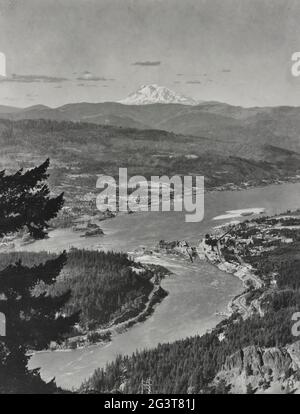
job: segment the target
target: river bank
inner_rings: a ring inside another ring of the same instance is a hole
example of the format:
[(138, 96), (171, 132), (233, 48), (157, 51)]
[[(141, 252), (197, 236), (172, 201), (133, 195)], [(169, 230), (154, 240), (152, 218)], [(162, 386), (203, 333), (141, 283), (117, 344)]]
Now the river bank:
[[(106, 221), (129, 214), (135, 214), (139, 212), (138, 208), (136, 212), (129, 210), (126, 212), (122, 212), (114, 210), (110, 207), (105, 212), (100, 212), (96, 207), (96, 193), (90, 192), (86, 194), (83, 194), (81, 198), (75, 197), (75, 201), (74, 199), (67, 201), (66, 205), (59, 214), (57, 218), (51, 221), (51, 226), (53, 230), (56, 230), (64, 228), (71, 228), (75, 231), (79, 231), (81, 227), (85, 227), (86, 235), (82, 235), (82, 237), (89, 237), (94, 235), (90, 233), (88, 226), (94, 226), (98, 227)], [(284, 178), (286, 179), (276, 179), (262, 180), (258, 182), (254, 181), (243, 182), (239, 184), (232, 183), (228, 183), (214, 187), (207, 187), (199, 189), (201, 191), (203, 190), (205, 194), (225, 192), (234, 191), (232, 192), (258, 189), (272, 185), (294, 184), (300, 182), (300, 175), (289, 177)], [(151, 207), (151, 203), (146, 200), (146, 206), (149, 210)], [(145, 203), (141, 200), (141, 204), (145, 207)], [(197, 188), (193, 187), (193, 191), (197, 190)], [(124, 199), (122, 203), (127, 203)], [(171, 193), (171, 199), (173, 194), (175, 193)], [(99, 233), (101, 230), (99, 227)]]
[(210, 246), (206, 245), (204, 240), (199, 243), (197, 252), (208, 260), (212, 265), (217, 267), (221, 271), (228, 273), (236, 277), (241, 281), (244, 288), (244, 291), (239, 294), (229, 301), (227, 308), (228, 312), (222, 316), (230, 317), (236, 311), (240, 313), (245, 319), (251, 316), (251, 303), (248, 307), (246, 304), (246, 297), (249, 292), (249, 285), (251, 284), (258, 289), (262, 287), (264, 283), (254, 274), (254, 270), (249, 264), (243, 263), (236, 264), (231, 262), (226, 261), (220, 250), (220, 246), (217, 246), (216, 251), (212, 250)]
[[(49, 349), (53, 352), (60, 351), (69, 351), (77, 349), (83, 349), (93, 345), (103, 346), (109, 343), (112, 339), (114, 337), (130, 328), (137, 323), (143, 322), (154, 312), (155, 308), (168, 294), (166, 291), (159, 286), (153, 284), (153, 289), (148, 298), (147, 302), (138, 310), (136, 315), (122, 322), (111, 323), (109, 328), (99, 328), (94, 330), (90, 330), (86, 333), (71, 337), (61, 344), (51, 344)], [(48, 352), (46, 350), (38, 352)], [(34, 355), (34, 352), (30, 353)]]
[(228, 306), (228, 316), (231, 316), (234, 312), (238, 312), (245, 320), (257, 312), (261, 317), (264, 314), (261, 305), (262, 299), (267, 292), (276, 291), (277, 285), (277, 271), (267, 274), (259, 270), (263, 262), (264, 255), (270, 254), (277, 249), (287, 249), (299, 240), (300, 221), (299, 208), (293, 212), (290, 210), (278, 215), (268, 216), (257, 216), (247, 221), (224, 225), (214, 229), (214, 234), (207, 234), (205, 238), (201, 241), (197, 249), (199, 257), (204, 257), (219, 269), (238, 277), (243, 284), (245, 291), (231, 300)]
[[(65, 351), (85, 348), (94, 345), (102, 346), (106, 345), (114, 338), (118, 335), (126, 331), (134, 325), (145, 321), (153, 313), (155, 309), (168, 294), (161, 286), (161, 280), (167, 275), (171, 275), (167, 268), (164, 275), (160, 272), (152, 279), (153, 289), (149, 295), (146, 303), (141, 303), (140, 308), (135, 310), (136, 314), (128, 319), (122, 320), (125, 316), (117, 318), (110, 323), (108, 327), (95, 329), (69, 338), (62, 344), (51, 344), (50, 351)], [(145, 266), (153, 264), (153, 261), (163, 262), (165, 259), (172, 258), (194, 263), (201, 268), (201, 266), (197, 260), (197, 252), (199, 257), (201, 256), (200, 250), (190, 245), (185, 241), (173, 241), (169, 242), (161, 240), (153, 249), (138, 249), (133, 252), (128, 252), (138, 263), (142, 262)], [(213, 260), (210, 252), (204, 248), (203, 253), (203, 258), (205, 257), (211, 265), (217, 266), (220, 271), (228, 273), (239, 278), (245, 288), (247, 280), (254, 279), (250, 271), (249, 266), (236, 266), (227, 262), (219, 256), (220, 264)], [(227, 317), (234, 312), (235, 309), (244, 310), (240, 303), (241, 297), (246, 293), (242, 292), (229, 301), (227, 308), (230, 313), (222, 312), (218, 312), (220, 317)]]

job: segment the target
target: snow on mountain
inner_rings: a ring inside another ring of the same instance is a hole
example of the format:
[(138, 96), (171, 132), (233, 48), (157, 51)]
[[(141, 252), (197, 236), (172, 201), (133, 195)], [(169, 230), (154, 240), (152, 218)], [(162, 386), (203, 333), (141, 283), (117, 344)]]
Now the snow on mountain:
[(159, 86), (155, 84), (150, 85), (143, 85), (135, 92), (131, 94), (126, 98), (118, 102), (127, 105), (143, 105), (159, 103), (162, 104), (177, 104), (192, 105), (196, 105), (198, 102), (191, 98), (186, 97), (171, 90), (165, 87)]

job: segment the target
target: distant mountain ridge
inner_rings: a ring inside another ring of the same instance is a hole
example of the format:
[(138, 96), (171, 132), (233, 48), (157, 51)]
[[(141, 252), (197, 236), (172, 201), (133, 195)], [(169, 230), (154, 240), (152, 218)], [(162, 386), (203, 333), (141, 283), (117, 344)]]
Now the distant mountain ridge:
[(47, 119), (61, 121), (85, 122), (125, 128), (133, 128), (142, 130), (151, 129), (162, 130), (178, 134), (195, 136), (211, 140), (215, 143), (217, 149), (220, 144), (232, 146), (251, 146), (258, 147), (265, 144), (288, 150), (300, 152), (300, 107), (261, 107), (245, 108), (217, 102), (204, 102), (197, 105), (169, 104), (156, 103), (149, 105), (125, 105), (117, 102), (89, 103), (84, 102), (64, 105), (55, 109), (40, 105), (23, 109), (0, 106), (0, 118), (13, 120), (32, 119)]

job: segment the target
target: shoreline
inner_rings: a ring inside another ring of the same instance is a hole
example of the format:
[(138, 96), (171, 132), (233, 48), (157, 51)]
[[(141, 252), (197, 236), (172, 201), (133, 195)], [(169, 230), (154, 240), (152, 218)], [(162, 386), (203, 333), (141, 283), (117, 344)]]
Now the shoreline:
[[(160, 285), (155, 284), (153, 280), (153, 289), (149, 294), (142, 310), (141, 308), (136, 315), (116, 324), (112, 320), (110, 323), (111, 325), (106, 328), (98, 328), (66, 339), (66, 341), (61, 345), (55, 345), (51, 348), (38, 351), (30, 351), (29, 355), (48, 352), (70, 352), (77, 349), (84, 349), (93, 346), (105, 346), (111, 342), (112, 338), (124, 332), (136, 324), (145, 321), (155, 310), (156, 306), (158, 306), (169, 293), (163, 289)], [(92, 342), (88, 337), (94, 335), (100, 337)], [(170, 274), (168, 268), (167, 271), (163, 277)], [(122, 317), (121, 315), (117, 319)]]
[[(84, 213), (74, 218), (75, 221), (66, 226), (50, 226), (48, 233), (50, 234), (56, 231), (67, 231), (71, 230), (74, 234), (78, 233), (83, 240), (91, 238), (94, 236), (85, 236), (84, 231), (73, 230), (73, 227), (80, 222), (95, 222), (99, 227), (99, 224), (119, 217), (124, 215), (140, 213), (140, 211), (123, 213), (125, 212), (112, 212), (108, 211), (114, 215), (102, 219), (97, 217), (97, 212)], [(268, 187), (274, 185), (278, 186), (287, 184), (295, 184), (300, 183), (300, 176), (294, 176), (284, 180), (278, 180), (251, 185), (246, 186), (236, 185), (233, 187), (225, 187), (225, 185), (211, 188), (204, 188), (204, 193), (211, 194), (209, 193), (235, 192), (253, 190)], [(21, 243), (21, 237), (17, 236), (10, 241), (9, 243), (0, 241), (0, 252), (7, 253), (7, 252), (29, 250), (25, 247), (28, 245), (34, 245), (36, 241), (32, 240), (26, 243)], [(105, 238), (106, 234), (104, 233), (100, 236)], [(215, 229), (222, 226), (214, 226)], [(99, 242), (99, 248), (101, 248), (101, 242)], [(69, 245), (67, 249), (67, 250), (73, 246)], [(68, 210), (71, 207), (66, 206)]]
[[(38, 351), (30, 352), (30, 356), (35, 354), (69, 352), (88, 349), (94, 347), (104, 347), (110, 344), (114, 338), (130, 329), (133, 326), (146, 321), (150, 317), (157, 307), (169, 293), (159, 286), (157, 288), (154, 284), (154, 287), (148, 298), (146, 308), (133, 318), (111, 327), (97, 329), (90, 332), (101, 333), (111, 332), (111, 336), (109, 340), (92, 342), (94, 343), (88, 342), (74, 348), (70, 347), (66, 347), (54, 349), (47, 349)], [(188, 263), (190, 262), (188, 254), (187, 254), (176, 251), (173, 253), (167, 253), (161, 252), (154, 255), (155, 259), (161, 260), (164, 264), (164, 257), (167, 258), (174, 256)], [(216, 328), (216, 327), (220, 321), (218, 317), (221, 316), (221, 322), (227, 319), (229, 315), (225, 312), (232, 300), (228, 304), (224, 304), (224, 310), (218, 316), (216, 312), (210, 316), (216, 316), (217, 318), (212, 326), (206, 329), (207, 330), (199, 335), (202, 336)], [(162, 297), (159, 297), (157, 301), (153, 301), (151, 300), (159, 289), (160, 289), (164, 292)], [(149, 260), (146, 260), (145, 264), (151, 264), (151, 256), (146, 255)], [(207, 261), (213, 268), (218, 267), (209, 261)], [(87, 332), (86, 334), (80, 335), (77, 337), (85, 337), (89, 334)], [(232, 274), (232, 273), (219, 269), (224, 273), (228, 274)], [(167, 267), (168, 272), (167, 275), (173, 274)], [(244, 293), (243, 289), (237, 296), (239, 296)]]
[[(229, 301), (226, 307), (227, 311), (216, 311), (214, 315), (220, 316), (224, 319), (230, 317), (237, 309), (246, 319), (251, 313), (251, 302), (249, 306), (245, 304), (245, 297), (249, 291), (246, 284), (247, 280), (251, 280), (259, 287), (261, 287), (261, 282), (251, 271), (251, 266), (249, 265), (234, 264), (229, 262), (226, 262), (224, 258), (219, 255), (219, 262), (217, 263), (213, 260), (204, 251), (203, 255), (211, 265), (216, 267), (221, 271), (236, 277), (242, 282), (244, 289), (236, 296)], [(93, 331), (82, 334), (75, 337), (76, 338), (84, 340), (84, 344), (80, 345), (75, 348), (67, 346), (62, 348), (41, 350), (37, 352), (42, 352), (71, 351), (75, 349), (81, 349), (96, 345), (98, 346), (105, 345), (111, 341), (111, 338), (92, 342), (88, 341), (87, 338), (88, 334), (107, 334), (115, 336), (125, 331), (135, 324), (141, 322), (151, 315), (157, 305), (162, 301), (164, 297), (160, 298), (157, 302), (151, 303), (152, 296), (155, 292), (155, 286), (148, 297), (148, 299), (144, 308), (135, 316), (116, 325), (109, 326), (108, 328), (100, 328)], [(188, 260), (188, 255), (177, 252), (172, 252), (186, 259), (184, 260)], [(199, 254), (199, 245), (196, 249), (199, 257), (201, 258)], [(214, 227), (210, 226), (210, 230), (214, 230)], [(133, 252), (128, 251), (127, 254), (131, 254)], [(217, 324), (209, 330), (213, 329)]]
[(252, 301), (248, 307), (244, 301), (245, 296), (249, 293), (249, 286), (247, 284), (250, 280), (257, 289), (263, 287), (263, 282), (253, 273), (253, 269), (251, 265), (244, 263), (237, 264), (226, 261), (220, 252), (219, 244), (217, 248), (217, 252), (214, 251), (215, 255), (213, 257), (212, 251), (210, 252), (207, 251), (204, 246), (204, 241), (202, 240), (197, 248), (197, 252), (199, 256), (201, 255), (212, 265), (216, 267), (221, 271), (231, 275), (238, 278), (242, 283), (244, 289), (241, 293), (237, 295), (228, 303), (227, 308), (228, 313), (223, 315), (227, 318), (231, 316), (236, 310), (241, 314), (244, 319), (248, 318), (251, 314)]
[[(78, 358), (84, 358), (86, 367), (84, 370), (84, 376), (88, 377), (93, 370), (99, 366), (104, 366), (105, 364), (104, 360), (114, 360), (114, 352), (120, 352), (121, 348), (124, 355), (130, 355), (137, 349), (142, 350), (146, 348), (151, 348), (157, 346), (151, 342), (140, 342), (139, 336), (136, 339), (136, 343), (134, 338), (131, 334), (131, 328), (125, 333), (125, 338), (132, 340), (133, 344), (123, 347), (124, 343), (123, 334), (117, 336), (113, 338), (111, 344), (103, 344), (103, 346), (96, 344), (92, 344), (87, 347), (87, 351), (83, 350), (79, 350), (65, 356), (63, 355), (55, 357), (55, 353), (51, 357), (51, 353), (46, 350), (45, 353), (50, 355), (35, 359), (32, 363), (31, 367), (39, 366), (43, 367), (43, 375), (48, 378), (55, 375), (61, 365), (68, 365), (68, 377), (64, 376), (63, 372), (58, 373), (58, 381), (68, 388), (74, 384), (79, 384), (80, 382), (78, 378), (81, 378), (81, 371), (78, 371), (78, 377), (76, 371), (79, 367), (79, 363), (76, 362)], [(224, 279), (223, 283), (227, 284), (227, 279), (230, 287), (229, 293), (223, 301), (221, 306), (217, 304), (210, 309), (210, 320), (211, 322), (209, 326), (205, 324), (198, 326), (204, 328), (198, 332), (182, 336), (179, 332), (175, 339), (171, 339), (167, 336), (165, 339), (161, 339), (161, 343), (168, 342), (172, 343), (174, 341), (179, 340), (184, 337), (192, 335), (192, 336), (197, 335), (203, 336), (207, 332), (218, 329), (218, 324), (224, 323), (226, 327), (229, 314), (233, 311), (232, 304), (237, 302), (240, 297), (246, 292), (242, 285), (244, 281), (240, 273), (236, 274), (236, 268), (232, 269), (222, 267), (220, 268), (210, 261), (205, 260), (204, 267), (212, 268), (210, 271), (212, 275), (216, 272), (221, 271)], [(243, 208), (254, 205), (260, 205), (254, 200), (259, 200), (255, 192), (255, 198), (251, 196), (249, 198), (249, 203), (244, 203), (240, 205), (236, 203), (231, 202), (227, 205), (231, 206), (223, 210), (238, 208), (242, 207)], [(156, 323), (152, 326), (147, 322), (144, 324), (138, 324), (137, 327), (132, 329), (134, 333), (136, 328), (138, 335), (143, 333), (149, 326), (155, 328), (158, 324)], [(278, 203), (279, 205), (279, 210), (268, 212), (268, 214), (277, 214), (291, 208), (297, 208), (289, 205), (293, 203), (290, 203), (282, 205)], [(165, 262), (165, 267), (175, 271), (172, 263), (174, 259), (174, 266), (176, 266), (177, 260), (176, 258), (172, 259), (171, 255), (164, 256), (171, 259)], [(183, 238), (184, 236), (182, 232), (177, 233), (173, 231), (165, 234), (169, 236), (169, 240), (174, 240), (176, 236)], [(213, 228), (214, 221), (209, 222), (209, 228), (205, 229), (205, 232), (202, 231), (203, 237), (206, 232), (216, 233)], [(195, 246), (197, 245), (202, 236), (199, 235), (196, 239), (193, 237), (191, 244)], [(137, 248), (130, 245), (127, 249), (122, 251), (128, 251), (130, 255)], [(144, 243), (140, 244), (143, 246), (149, 246), (149, 248), (154, 248), (153, 237), (151, 244)], [(165, 306), (162, 303), (162, 307), (156, 308), (160, 314), (164, 313)], [(158, 258), (148, 255), (147, 260), (149, 261), (155, 260), (154, 264)], [(199, 269), (198, 273), (201, 273), (201, 264), (194, 263), (193, 267), (198, 267)], [(277, 194), (278, 189), (274, 185), (271, 192)], [(248, 294), (248, 300), (247, 304), (249, 305), (249, 301), (253, 299), (252, 295)], [(231, 261), (230, 257), (227, 255), (226, 251), (222, 252), (227, 259)], [(294, 191), (294, 187), (288, 187), (288, 193)], [(135, 244), (135, 246), (140, 246), (139, 240), (130, 244)], [(169, 298), (173, 296), (173, 291), (171, 288)], [(232, 317), (235, 319), (241, 317), (237, 314)], [(190, 240), (188, 232), (185, 236), (187, 240)], [(183, 280), (184, 277), (184, 269), (181, 270)], [(264, 194), (264, 189), (257, 194)], [(213, 217), (222, 213), (218, 211)], [(168, 285), (163, 284), (168, 291)], [(187, 319), (186, 317), (181, 317), (181, 320)], [(170, 267), (168, 267), (167, 262), (170, 262)], [(164, 257), (160, 257), (162, 261), (164, 261)], [(65, 350), (61, 350), (61, 352), (69, 352)], [(230, 275), (229, 279), (225, 273)], [(198, 284), (202, 285), (200, 279)], [(165, 303), (170, 302), (168, 298)], [(96, 358), (100, 359), (98, 364)], [(231, 276), (239, 279), (238, 281)], [(185, 259), (186, 263), (190, 261)], [(215, 311), (221, 311), (219, 314)], [(151, 324), (152, 318), (150, 318), (150, 324)], [(193, 332), (198, 329), (192, 329)], [(257, 307), (254, 302), (255, 308)], [(69, 364), (65, 363), (66, 360)], [(281, 192), (281, 187), (279, 187), (279, 188)], [(252, 191), (248, 193), (252, 194)], [(173, 283), (177, 283), (175, 280)], [(253, 198), (254, 204), (252, 201)]]
[[(222, 184), (215, 187), (204, 187), (204, 194), (213, 193), (236, 191), (245, 191), (254, 189), (259, 188), (263, 188), (272, 185), (294, 184), (300, 182), (300, 176), (296, 175), (297, 176), (288, 177), (284, 179), (280, 180), (277, 179), (263, 180), (261, 182), (253, 184), (245, 182), (239, 184), (229, 183)], [(53, 226), (52, 230), (66, 229), (76, 227), (80, 222), (84, 222), (93, 221), (98, 223), (98, 226), (102, 222), (116, 218), (125, 214), (134, 214), (140, 212), (140, 210), (123, 212), (117, 211), (113, 211), (108, 208), (106, 212), (102, 213), (102, 217), (96, 217), (101, 212), (97, 211), (93, 211), (85, 212), (78, 216), (70, 218), (71, 220), (68, 226)], [(66, 204), (67, 209), (73, 208), (67, 204)], [(193, 191), (197, 188), (193, 187)], [(149, 206), (149, 212), (151, 207)], [(91, 237), (90, 235), (85, 237)]]
[[(241, 265), (226, 262), (218, 249), (218, 262), (212, 258), (204, 247), (201, 252), (201, 247), (199, 247), (204, 244), (202, 240), (196, 248), (190, 246), (179, 249), (175, 248), (168, 252), (163, 247), (159, 252), (154, 246), (151, 250), (150, 260), (143, 264), (151, 264), (151, 256), (163, 260), (164, 256), (167, 257), (174, 256), (190, 262), (192, 256), (189, 249), (195, 249), (195, 253), (199, 256), (200, 261), (206, 260), (212, 266), (217, 268), (222, 272), (238, 278), (242, 282), (243, 290), (238, 294), (228, 302), (224, 311), (216, 311), (215, 315), (221, 317), (223, 321), (228, 318), (237, 310), (245, 318), (251, 315), (250, 309), (252, 304), (248, 307), (241, 302), (248, 292), (246, 283), (250, 278), (259, 288), (261, 283), (255, 275), (251, 271), (251, 266), (247, 264)], [(115, 325), (111, 322), (112, 325), (105, 328), (100, 328), (66, 339), (72, 342), (72, 338), (76, 344), (75, 347), (68, 345), (58, 346), (57, 348), (38, 351), (30, 354), (49, 352), (70, 352), (77, 349), (86, 349), (93, 346), (105, 346), (111, 342), (112, 338), (126, 331), (136, 324), (145, 321), (154, 312), (156, 308), (169, 293), (159, 286), (153, 284), (153, 288), (149, 295), (144, 308), (136, 315)], [(88, 335), (107, 335), (106, 339), (99, 339), (92, 342), (88, 339)], [(146, 254), (144, 253), (136, 254), (136, 260), (140, 261), (140, 259)], [(167, 273), (163, 276), (170, 274), (170, 270), (166, 267)], [(217, 324), (208, 330), (213, 330)], [(132, 252), (127, 252), (128, 255), (132, 255)], [(158, 293), (158, 297), (154, 296)], [(153, 252), (156, 255), (152, 256)]]

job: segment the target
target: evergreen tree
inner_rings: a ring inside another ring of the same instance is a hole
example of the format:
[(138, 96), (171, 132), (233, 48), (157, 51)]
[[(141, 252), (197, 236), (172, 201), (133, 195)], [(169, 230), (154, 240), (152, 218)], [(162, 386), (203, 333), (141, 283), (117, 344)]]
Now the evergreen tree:
[(44, 182), (48, 177), (47, 171), (50, 162), (48, 158), (43, 164), (24, 173), (22, 169), (11, 175), (7, 175), (5, 171), (0, 171), (0, 237), (20, 230), (25, 227), (29, 230), (30, 235), (37, 239), (46, 237), (46, 230), (49, 226), (48, 221), (55, 217), (63, 205), (63, 193), (57, 197), (50, 197), (50, 191), (48, 185)]
[[(65, 252), (59, 256), (33, 267), (24, 266), (21, 261), (7, 267), (0, 272), (0, 312), (4, 314), (6, 321), (6, 335), (0, 338), (0, 393), (36, 393), (53, 392), (57, 391), (54, 380), (47, 384), (41, 380), (39, 370), (29, 370), (27, 366), (29, 358), (28, 351), (43, 349), (52, 341), (61, 341), (78, 320), (78, 313), (67, 317), (60, 311), (71, 296), (69, 291), (57, 296), (48, 295), (49, 287), (54, 284), (66, 261), (66, 256)], [(3, 170), (0, 174), (0, 237), (27, 227), (30, 234), (37, 239), (46, 237), (48, 225), (48, 221), (56, 216), (63, 204), (63, 193), (57, 197), (50, 197), (50, 192), (46, 182), (49, 159), (43, 164), (24, 173), (20, 169), (16, 174), (8, 175)], [(35, 288), (40, 285), (39, 291)]]

